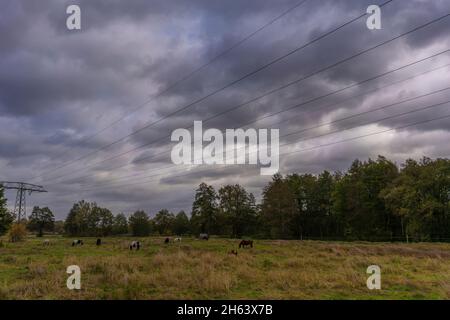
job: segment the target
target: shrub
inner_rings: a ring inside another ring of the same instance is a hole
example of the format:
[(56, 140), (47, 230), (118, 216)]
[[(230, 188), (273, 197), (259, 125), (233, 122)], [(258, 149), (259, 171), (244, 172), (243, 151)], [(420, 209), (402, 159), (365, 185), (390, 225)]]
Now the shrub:
[(9, 240), (12, 242), (18, 242), (23, 240), (27, 234), (26, 227), (24, 224), (20, 223), (14, 223), (9, 230), (8, 235)]

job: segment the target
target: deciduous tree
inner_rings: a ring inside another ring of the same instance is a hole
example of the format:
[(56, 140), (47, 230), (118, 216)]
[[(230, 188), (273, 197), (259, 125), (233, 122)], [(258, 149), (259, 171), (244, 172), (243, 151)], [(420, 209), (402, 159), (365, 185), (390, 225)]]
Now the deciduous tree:
[(145, 212), (141, 210), (142, 211), (137, 211), (132, 215), (130, 216), (129, 221), (130, 228), (133, 235), (134, 236), (147, 236), (150, 234), (151, 230), (150, 221), (149, 216)]
[(14, 216), (8, 211), (7, 206), (7, 200), (4, 196), (4, 189), (0, 184), (0, 236), (6, 233), (7, 231), (10, 227), (14, 219)]
[(51, 210), (47, 207), (41, 208), (36, 205), (33, 209), (32, 213), (29, 217), (27, 226), (29, 230), (33, 231), (37, 231), (37, 236), (42, 237), (45, 231), (53, 231), (54, 228), (55, 218)]

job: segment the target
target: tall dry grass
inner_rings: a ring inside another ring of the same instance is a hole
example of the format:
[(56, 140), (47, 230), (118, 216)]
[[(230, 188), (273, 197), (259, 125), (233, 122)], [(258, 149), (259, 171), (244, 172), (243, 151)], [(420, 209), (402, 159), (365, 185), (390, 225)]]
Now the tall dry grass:
[[(146, 238), (141, 251), (130, 251), (127, 246), (127, 239), (105, 239), (102, 247), (98, 248), (87, 238), (85, 246), (72, 248), (67, 239), (54, 238), (50, 247), (43, 247), (39, 241), (32, 239), (20, 244), (8, 244), (0, 249), (0, 299), (230, 299), (341, 299), (450, 299), (450, 244), (392, 244), (317, 242), (305, 241), (255, 241), (255, 248), (240, 250), (237, 256), (227, 254), (229, 250), (236, 247), (236, 241), (221, 239), (213, 239), (207, 242), (184, 238), (182, 243), (165, 245), (160, 238)], [(382, 291), (371, 291), (366, 288), (366, 268), (374, 263), (382, 268)], [(81, 291), (71, 291), (66, 288), (66, 268), (70, 265), (78, 265), (82, 270)]]

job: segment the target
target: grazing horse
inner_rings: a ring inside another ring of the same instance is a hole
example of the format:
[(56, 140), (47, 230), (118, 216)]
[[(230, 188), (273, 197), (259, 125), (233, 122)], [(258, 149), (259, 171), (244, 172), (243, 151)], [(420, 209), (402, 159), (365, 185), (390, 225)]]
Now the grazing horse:
[(174, 239), (174, 242), (181, 242), (182, 238), (180, 237), (178, 237)]
[(83, 245), (83, 240), (73, 240), (72, 245), (72, 246)]
[(239, 248), (244, 248), (248, 246), (251, 246), (249, 247), (253, 248), (253, 241), (251, 240), (242, 240), (239, 245)]
[(131, 251), (132, 250), (133, 250), (134, 247), (137, 250), (139, 250), (141, 246), (140, 242), (138, 241), (132, 241), (129, 247)]
[(45, 239), (43, 242), (43, 246), (49, 246), (50, 244), (50, 240), (49, 239)]
[(199, 236), (200, 239), (203, 240), (209, 240), (209, 235), (205, 233), (201, 233)]
[(97, 247), (98, 246), (101, 246), (102, 242), (102, 241), (99, 237), (96, 242)]
[(165, 244), (169, 244), (170, 242), (170, 238), (166, 237), (168, 238), (165, 238), (164, 242)]

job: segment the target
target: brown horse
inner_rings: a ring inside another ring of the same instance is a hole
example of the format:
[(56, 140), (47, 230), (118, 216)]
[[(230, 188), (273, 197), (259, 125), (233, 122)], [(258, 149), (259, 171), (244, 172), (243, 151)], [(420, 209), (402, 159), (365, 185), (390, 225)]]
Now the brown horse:
[(244, 248), (248, 246), (251, 246), (249, 247), (253, 248), (253, 241), (251, 240), (242, 240), (239, 245), (239, 248)]

